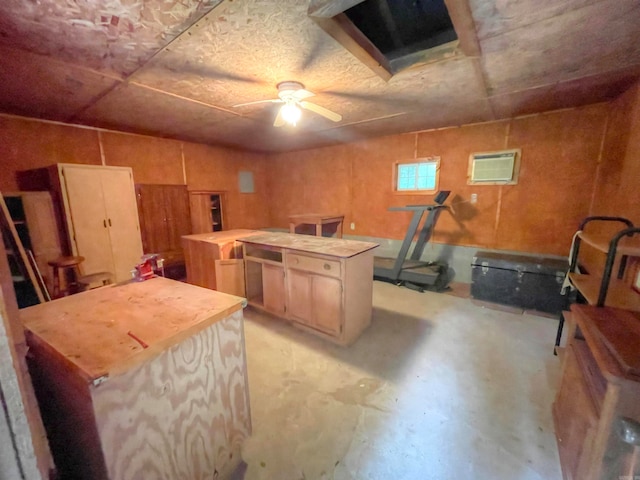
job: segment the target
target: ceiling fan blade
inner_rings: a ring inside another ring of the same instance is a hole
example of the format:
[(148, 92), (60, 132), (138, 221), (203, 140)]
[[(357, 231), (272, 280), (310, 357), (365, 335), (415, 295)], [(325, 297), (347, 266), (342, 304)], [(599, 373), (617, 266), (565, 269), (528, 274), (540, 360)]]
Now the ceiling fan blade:
[(278, 111), (277, 115), (273, 124), (274, 127), (280, 127), (284, 125), (286, 123), (282, 114), (282, 107), (278, 109)]
[(385, 94), (379, 94), (375, 95), (373, 94), (353, 93), (328, 90), (322, 92), (323, 96), (325, 94), (356, 101), (374, 102), (388, 105), (392, 105), (404, 108), (416, 108), (416, 101), (414, 100), (393, 98)]
[(299, 89), (298, 91), (297, 89), (293, 95), (294, 96), (296, 100), (303, 100), (310, 97), (315, 96), (315, 94), (307, 90), (303, 89)]
[(263, 103), (285, 103), (280, 99), (270, 99), (268, 100), (262, 100), (244, 103), (233, 105), (232, 108), (245, 106)]
[(302, 101), (298, 103), (301, 107), (311, 111), (320, 115), (334, 122), (338, 122), (342, 120), (342, 116), (332, 111), (313, 103), (305, 101)]

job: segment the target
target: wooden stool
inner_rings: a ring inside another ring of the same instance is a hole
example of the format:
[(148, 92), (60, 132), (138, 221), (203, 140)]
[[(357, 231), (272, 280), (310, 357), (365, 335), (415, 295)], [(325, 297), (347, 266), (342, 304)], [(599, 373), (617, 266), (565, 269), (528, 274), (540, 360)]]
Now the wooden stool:
[(71, 287), (75, 282), (67, 282), (65, 277), (65, 287), (62, 291), (60, 285), (60, 270), (72, 269), (75, 276), (75, 281), (80, 275), (78, 267), (84, 260), (84, 257), (80, 256), (68, 256), (64, 257), (60, 257), (55, 260), (49, 261), (48, 263), (53, 269), (53, 274), (52, 278), (53, 282), (53, 287), (52, 298), (58, 298), (71, 294)]

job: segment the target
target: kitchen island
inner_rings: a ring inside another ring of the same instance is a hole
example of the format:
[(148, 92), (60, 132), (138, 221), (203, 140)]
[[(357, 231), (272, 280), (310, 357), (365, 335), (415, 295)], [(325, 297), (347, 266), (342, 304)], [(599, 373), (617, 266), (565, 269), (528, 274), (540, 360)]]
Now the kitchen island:
[(370, 324), (372, 311), (373, 265), (373, 251), (378, 245), (374, 243), (358, 241), (282, 233), (266, 233), (238, 239), (243, 243), (247, 298), (249, 305), (290, 321), (297, 327), (341, 345), (348, 345), (354, 342)]
[(112, 479), (169, 478), (199, 479), (227, 478), (240, 461), (240, 446), (251, 430), (242, 307), (245, 299), (159, 277), (141, 282), (130, 282), (100, 288), (21, 310), (20, 317), (25, 327), (30, 359), (29, 368), (60, 478)]

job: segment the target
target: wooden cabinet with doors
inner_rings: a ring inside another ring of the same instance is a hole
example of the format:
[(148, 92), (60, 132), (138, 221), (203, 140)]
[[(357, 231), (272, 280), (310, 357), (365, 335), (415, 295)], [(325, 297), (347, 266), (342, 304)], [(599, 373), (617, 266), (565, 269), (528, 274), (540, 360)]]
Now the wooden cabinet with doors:
[(238, 239), (243, 243), (245, 267), (247, 299), (250, 305), (291, 321), (294, 325), (339, 344), (346, 345), (352, 344), (370, 323), (372, 311), (373, 251), (378, 246), (374, 243), (279, 233), (268, 233)]
[(78, 164), (58, 164), (48, 168), (22, 172), (19, 178), (20, 183), (30, 189), (49, 190), (60, 205), (67, 235), (68, 253), (85, 259), (80, 267), (84, 276), (104, 272), (110, 272), (114, 281), (119, 282), (131, 278), (131, 271), (140, 260), (142, 253), (142, 245), (132, 171), (129, 167), (94, 166)]
[(168, 268), (185, 263), (181, 243), (181, 236), (191, 234), (191, 225), (189, 209), (189, 200), (187, 187), (183, 185), (161, 185), (137, 184), (135, 188), (141, 227), (143, 249), (145, 253), (159, 253), (165, 260), (165, 264)]
[(225, 204), (224, 194), (220, 192), (211, 192), (193, 191), (189, 193), (189, 201), (191, 213), (192, 234), (215, 232), (225, 230), (224, 208)]
[(292, 318), (330, 335), (336, 336), (340, 334), (342, 301), (342, 284), (340, 272), (340, 262), (331, 258), (305, 255), (287, 252), (288, 277), (287, 279), (289, 295), (289, 313)]
[(597, 307), (573, 304), (571, 308), (571, 320), (561, 382), (553, 407), (553, 415), (563, 476), (565, 480), (602, 480), (640, 477), (640, 349), (640, 313), (606, 307)]

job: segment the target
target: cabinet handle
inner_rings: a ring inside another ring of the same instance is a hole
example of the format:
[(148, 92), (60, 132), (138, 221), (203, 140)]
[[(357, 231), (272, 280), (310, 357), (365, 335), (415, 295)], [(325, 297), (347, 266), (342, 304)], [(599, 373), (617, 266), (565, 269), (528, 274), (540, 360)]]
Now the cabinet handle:
[(331, 269), (331, 265), (326, 263), (325, 263), (323, 267), (325, 270), (329, 270)]
[(111, 228), (112, 224), (111, 220), (109, 217), (108, 222), (108, 223)]
[(106, 220), (103, 219), (103, 224), (104, 228), (107, 228), (107, 225)]

